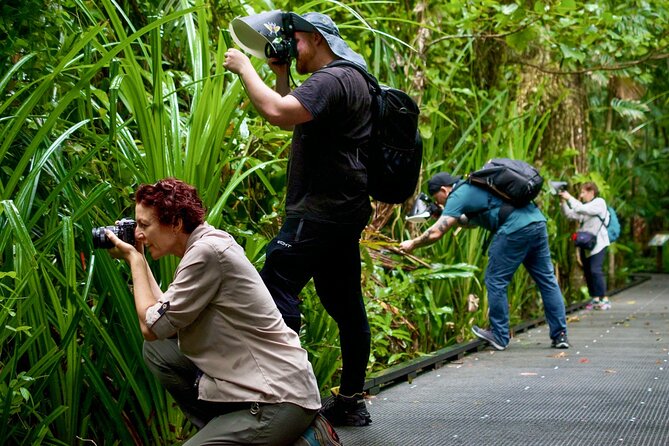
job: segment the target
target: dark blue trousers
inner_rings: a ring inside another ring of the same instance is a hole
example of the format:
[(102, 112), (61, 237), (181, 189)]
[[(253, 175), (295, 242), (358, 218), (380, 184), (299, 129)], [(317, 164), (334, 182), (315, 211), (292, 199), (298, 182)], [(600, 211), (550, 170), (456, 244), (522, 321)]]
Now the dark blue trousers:
[(603, 250), (589, 257), (586, 257), (585, 250), (581, 249), (581, 258), (583, 266), (585, 278), (589, 293), (591, 298), (600, 298), (607, 295), (607, 288), (606, 279), (603, 270), (603, 263), (606, 257), (607, 248), (604, 248)]

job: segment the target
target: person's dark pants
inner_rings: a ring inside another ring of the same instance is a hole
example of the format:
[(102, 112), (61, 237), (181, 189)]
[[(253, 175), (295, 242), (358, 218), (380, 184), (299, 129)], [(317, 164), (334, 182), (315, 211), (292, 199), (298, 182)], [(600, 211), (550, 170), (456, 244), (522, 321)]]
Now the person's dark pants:
[(179, 405), (186, 417), (200, 430), (183, 445), (185, 446), (216, 445), (272, 445), (277, 446), (293, 444), (309, 426), (317, 414), (316, 410), (305, 409), (292, 403), (260, 404), (251, 402), (233, 403), (224, 403), (199, 400), (196, 382), (199, 371), (195, 364), (180, 351), (176, 339), (164, 339), (144, 343), (143, 354), (146, 365)]
[(265, 264), (260, 274), (273, 297), (285, 321), (289, 327), (299, 333), (301, 319), (299, 294), (312, 277), (316, 291), (324, 308), (337, 324), (339, 329), (342, 354), (342, 370), (340, 393), (349, 396), (363, 391), (366, 367), (369, 359), (371, 338), (369, 325), (361, 292), (361, 265), (359, 243), (362, 227), (350, 227), (343, 225), (324, 224), (288, 218), (276, 238), (268, 244)]
[(582, 248), (580, 253), (584, 271), (585, 278), (589, 293), (591, 298), (600, 298), (607, 295), (607, 290), (606, 279), (603, 270), (603, 264), (606, 257), (607, 248), (605, 248), (596, 254), (586, 257), (586, 252)]

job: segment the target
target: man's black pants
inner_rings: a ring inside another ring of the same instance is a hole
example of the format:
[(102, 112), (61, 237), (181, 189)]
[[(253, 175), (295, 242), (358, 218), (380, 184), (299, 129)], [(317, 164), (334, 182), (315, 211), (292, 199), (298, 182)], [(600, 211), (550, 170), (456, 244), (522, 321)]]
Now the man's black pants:
[(361, 266), (359, 246), (361, 227), (318, 223), (295, 218), (288, 218), (276, 238), (271, 241), (267, 248), (265, 264), (260, 274), (273, 297), (288, 326), (299, 333), (301, 318), (299, 293), (312, 277), (316, 291), (324, 308), (337, 324), (340, 332), (340, 343), (342, 351), (342, 372), (340, 394), (349, 395), (362, 392), (370, 350), (370, 330), (361, 292)]

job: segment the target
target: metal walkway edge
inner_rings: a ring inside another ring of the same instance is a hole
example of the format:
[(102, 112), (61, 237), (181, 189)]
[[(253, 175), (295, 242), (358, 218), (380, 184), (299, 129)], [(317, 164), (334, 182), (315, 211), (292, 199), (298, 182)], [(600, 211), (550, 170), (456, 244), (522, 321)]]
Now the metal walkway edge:
[(568, 317), (568, 334), (572, 348), (565, 350), (551, 349), (546, 326), (539, 321), (531, 321), (516, 329), (508, 350), (497, 352), (476, 341), (454, 347), (398, 368), (389, 370), (369, 381), (367, 387), (373, 395), (366, 401), (374, 423), (367, 427), (340, 427), (336, 429), (345, 446), (384, 446), (405, 445), (428, 446), (457, 445), (669, 445), (669, 275), (649, 275), (650, 280), (612, 295), (612, 309), (608, 311), (586, 310), (577, 305)]

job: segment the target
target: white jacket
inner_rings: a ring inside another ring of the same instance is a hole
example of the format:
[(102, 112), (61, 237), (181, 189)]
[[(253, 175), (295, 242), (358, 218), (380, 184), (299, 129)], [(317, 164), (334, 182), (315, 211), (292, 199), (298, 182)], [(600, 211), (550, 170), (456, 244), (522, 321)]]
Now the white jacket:
[(610, 217), (605, 199), (598, 197), (587, 203), (582, 203), (572, 196), (566, 201), (562, 201), (562, 209), (565, 216), (569, 219), (579, 221), (581, 224), (578, 231), (584, 231), (596, 234), (596, 243), (594, 247), (591, 251), (586, 251), (586, 258), (598, 253), (610, 245), (606, 224), (610, 221)]

